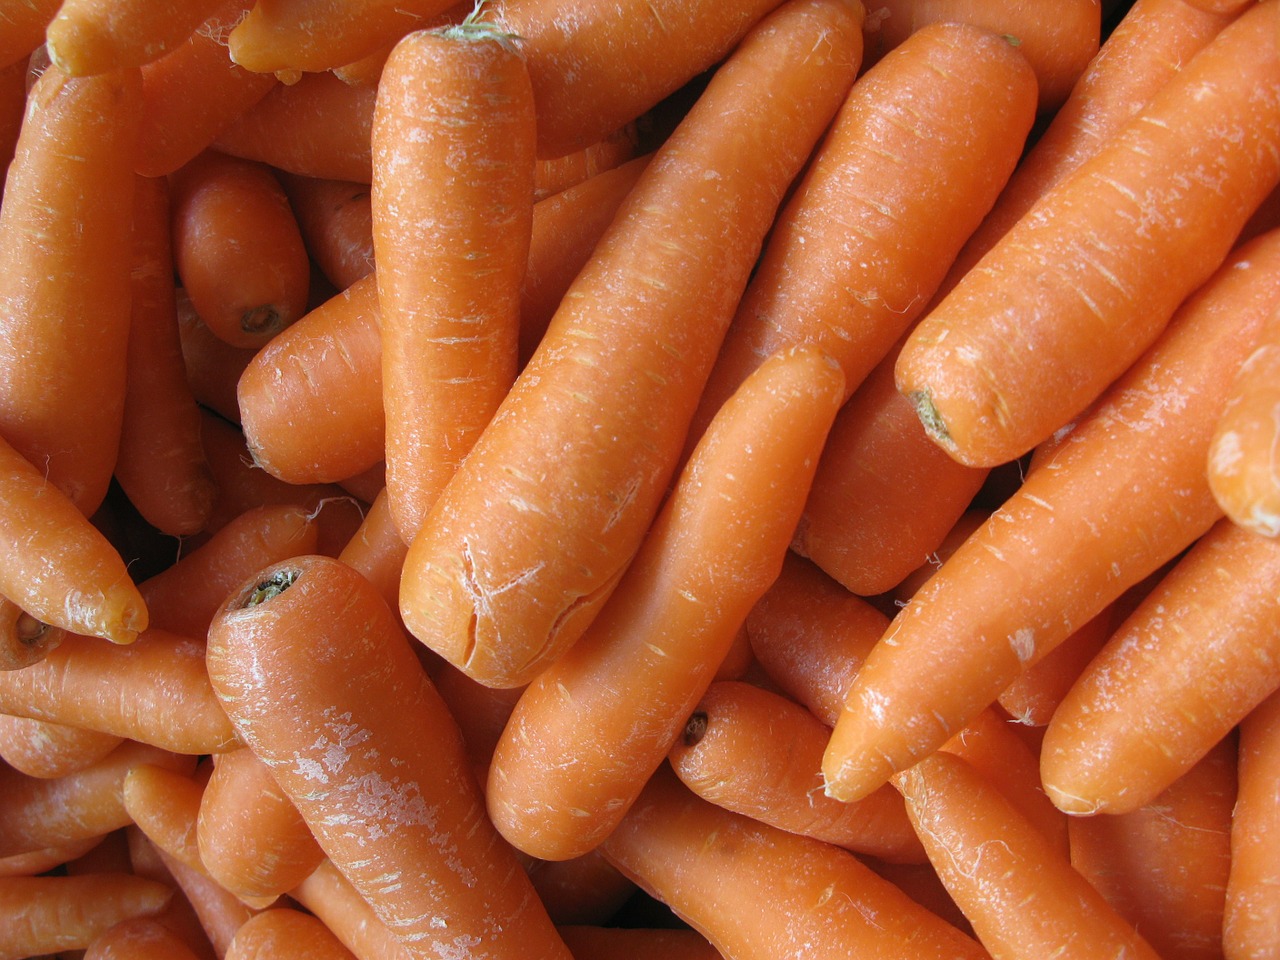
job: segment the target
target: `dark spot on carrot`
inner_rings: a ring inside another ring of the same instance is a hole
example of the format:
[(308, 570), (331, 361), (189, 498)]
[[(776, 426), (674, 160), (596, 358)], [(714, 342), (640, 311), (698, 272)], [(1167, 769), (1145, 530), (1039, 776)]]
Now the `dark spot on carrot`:
[(24, 612), (18, 617), (15, 630), (18, 640), (25, 645), (34, 646), (40, 643), (49, 631), (49, 625)]
[(248, 608), (260, 605), (269, 601), (286, 590), (298, 579), (299, 571), (291, 569), (276, 570), (272, 575), (261, 581), (250, 591), (244, 602), (243, 607)]
[(704, 737), (708, 727), (709, 719), (705, 712), (699, 711), (691, 715), (687, 722), (682, 736), (683, 742), (686, 746), (694, 746)]
[(241, 317), (241, 329), (248, 334), (274, 334), (284, 328), (283, 319), (279, 311), (272, 305), (266, 304), (245, 310)]

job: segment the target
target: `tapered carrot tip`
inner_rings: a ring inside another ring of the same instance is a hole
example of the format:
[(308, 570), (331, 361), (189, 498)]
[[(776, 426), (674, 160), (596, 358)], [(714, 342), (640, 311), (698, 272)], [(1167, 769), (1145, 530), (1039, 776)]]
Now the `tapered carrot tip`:
[[(68, 611), (89, 622), (101, 624), (101, 628), (91, 633), (118, 644), (132, 644), (148, 626), (148, 614), (145, 604), (135, 586), (131, 583), (109, 589), (101, 599), (101, 604), (96, 610)], [(68, 606), (75, 603), (75, 598), (68, 598)]]

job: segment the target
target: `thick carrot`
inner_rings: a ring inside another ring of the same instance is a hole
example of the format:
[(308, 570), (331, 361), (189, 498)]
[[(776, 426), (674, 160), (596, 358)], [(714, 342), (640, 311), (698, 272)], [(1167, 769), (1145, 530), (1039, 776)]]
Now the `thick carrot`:
[(213, 694), (203, 663), (203, 647), (201, 642), (154, 628), (143, 634), (135, 643), (125, 646), (104, 643), (97, 639), (72, 634), (42, 662), (18, 671), (0, 672), (0, 712), (90, 728), (149, 743), (176, 752), (196, 755), (229, 749), (236, 744), (235, 733)]
[(354, 960), (354, 956), (330, 930), (315, 916), (296, 909), (280, 907), (261, 912), (244, 923), (236, 932), (227, 949), (225, 960), (280, 960), (287, 957), (310, 958), (317, 960)]
[[(1133, 585), (1186, 548), (1220, 517), (1205, 478), (1204, 455), (1227, 385), (1254, 341), (1280, 287), (1280, 234), (1271, 234), (1242, 248), (1205, 287), (1185, 304), (1158, 345), (1133, 367), (1067, 438), (1055, 458), (1029, 474), (1024, 484), (966, 541), (912, 599), (868, 657), (852, 687), (824, 761), (829, 793), (852, 800), (932, 751), (992, 701), (1016, 677)], [(1160, 430), (1146, 428), (1159, 417)]]
[(696, 798), (663, 766), (618, 828), (601, 847), (608, 858), (708, 939), (725, 956), (740, 960), (807, 956), (819, 949), (823, 957), (910, 960), (918, 958), (979, 958), (987, 956), (975, 942), (907, 897), (844, 849), (770, 827)]
[(59, 644), (65, 635), (65, 630), (43, 622), (32, 616), (7, 597), (0, 596), (0, 669), (19, 669), (36, 662)]
[(820, 762), (830, 730), (803, 707), (773, 693), (739, 681), (720, 681), (709, 686), (667, 758), (680, 780), (701, 798), (743, 815), (793, 833), (810, 836), (855, 852), (894, 862), (922, 862), (925, 854), (906, 818), (900, 796), (888, 785), (858, 803), (845, 804), (823, 795)]
[(1274, 788), (1280, 755), (1280, 691), (1260, 703), (1242, 722), (1239, 729), (1238, 791), (1230, 829), (1230, 864), (1225, 895), (1222, 947), (1226, 960), (1264, 960), (1275, 955), (1275, 947), (1280, 941), (1280, 879), (1276, 871), (1275, 840), (1280, 824), (1280, 808)]
[(92, 940), (85, 951), (83, 960), (198, 960), (197, 956), (182, 938), (154, 917), (137, 917), (117, 923)]
[(1017, 458), (1078, 414), (1154, 340), (1180, 302), (1218, 268), (1250, 214), (1280, 180), (1280, 142), (1269, 139), (1280, 123), (1280, 61), (1273, 35), (1280, 29), (1280, 8), (1262, 3), (1224, 29), (1093, 157), (1048, 192), (915, 329), (898, 357), (897, 386), (913, 399), (931, 436), (962, 462), (990, 466)]
[(1058, 707), (1045, 735), (1040, 769), (1046, 790), (1060, 808), (1070, 813), (1127, 812), (1146, 805), (1187, 771), (1280, 684), (1280, 542), (1254, 534), (1225, 519), (1218, 522), (1156, 586), (1095, 657)]
[(282, 173), (279, 177), (288, 197), (309, 254), (313, 261), (338, 290), (344, 290), (373, 270), (372, 214), (369, 185), (345, 180), (325, 179)]
[(412, 33), (396, 44), (379, 81), (373, 132), (372, 218), (381, 332), (387, 497), (402, 538), (409, 544), (438, 497), (505, 396), (516, 376), (520, 289), (529, 251), (533, 197), (535, 114), (528, 72), (514, 38), (469, 20), (462, 25)]
[(125, 390), (127, 333), (129, 324), (133, 166), (139, 114), (139, 80), (137, 70), (87, 78), (70, 78), (53, 66), (46, 70), (32, 89), (14, 161), (10, 167), (0, 218), (0, 369), (0, 433), (87, 515), (101, 505), (115, 464)]
[(615, 591), (576, 646), (536, 677), (522, 694), (496, 748), (486, 787), (489, 814), (504, 836), (518, 848), (542, 859), (565, 859), (592, 850), (612, 830), (674, 744), (753, 606), (778, 576), (826, 432), (842, 397), (843, 378), (833, 361), (812, 347), (800, 347), (779, 353), (755, 371), (712, 422)]
[[(309, 556), (270, 567), (231, 596), (209, 630), (208, 669), (219, 699), (247, 745), (268, 764), (323, 848), (412, 956), (431, 957), (468, 947), (476, 957), (565, 957), (567, 953), (533, 894), (526, 875), (488, 820), (456, 726), (419, 664), (407, 638), (375, 588), (359, 574), (335, 560)], [(293, 695), (281, 698), (280, 684), (288, 685)]]
[(49, 481), (45, 474), (0, 438), (0, 593), (28, 616), (16, 613), (12, 620), (16, 634), (40, 635), (39, 622), (61, 630), (100, 636), (117, 643), (131, 643), (147, 625), (147, 609), (118, 551), (84, 516), (73, 501)]
[(172, 0), (160, 3), (143, 0), (63, 0), (46, 31), (46, 47), (51, 60), (71, 76), (98, 74), (149, 63), (184, 42), (219, 6), (220, 0)]
[(857, 8), (842, 0), (793, 0), (756, 27), (718, 71), (696, 104), (650, 163), (558, 310), (540, 346), (410, 546), (401, 583), (401, 613), (408, 628), (421, 641), (482, 682), (519, 686), (568, 650), (598, 612), (652, 520), (683, 448), (684, 434), (733, 309), (782, 193), (848, 89), (861, 47)]
[(1017, 162), (1035, 117), (1036, 78), (1018, 48), (996, 34), (960, 23), (941, 23), (920, 29), (857, 80), (796, 191), (775, 222), (760, 265), (742, 299), (710, 375), (690, 432), (689, 446), (721, 402), (754, 367), (780, 347), (797, 342), (815, 343), (842, 364), (848, 398), (922, 311), (958, 250), (991, 206)]
[(114, 734), (19, 716), (3, 715), (0, 719), (0, 755), (9, 766), (29, 776), (50, 779), (68, 775), (95, 763), (120, 745), (122, 738)]
[(114, 925), (129, 918), (155, 915), (163, 909), (173, 894), (172, 888), (122, 872), (78, 876), (0, 877), (0, 901), (5, 904), (0, 916), (0, 959), (15, 960), (85, 949), (99, 936)]
[(894, 778), (906, 801), (907, 810), (937, 872), (991, 955), (1002, 960), (1029, 960), (1051, 956), (1110, 957), (1157, 960), (1157, 953), (1070, 864), (1065, 851), (1055, 846), (961, 756), (940, 750)]
[(198, 315), (214, 334), (236, 347), (259, 348), (306, 312), (310, 265), (298, 225), (282, 187), (267, 166), (207, 150), (170, 176), (171, 214), (174, 261), (178, 276)]
[(1218, 960), (1222, 959), (1225, 894), (1231, 862), (1230, 831), (1236, 795), (1236, 738), (1230, 737), (1217, 744), (1205, 757), (1149, 804), (1123, 814), (1069, 818), (1072, 864), (1151, 944), (1163, 960)]
[(1208, 460), (1209, 482), (1218, 503), (1234, 522), (1258, 534), (1273, 538), (1280, 537), (1280, 470), (1277, 466), (1277, 452), (1280, 448), (1280, 310), (1269, 318), (1261, 343), (1242, 366), (1216, 429)]

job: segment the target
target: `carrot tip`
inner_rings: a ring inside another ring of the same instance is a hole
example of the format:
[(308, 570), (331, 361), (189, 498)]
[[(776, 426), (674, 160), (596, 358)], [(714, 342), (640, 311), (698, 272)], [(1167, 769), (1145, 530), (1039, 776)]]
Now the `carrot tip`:
[(300, 571), (286, 568), (274, 571), (270, 576), (258, 582), (248, 593), (241, 605), (242, 609), (258, 606), (269, 601), (289, 588), (300, 577)]
[(240, 325), (243, 332), (252, 335), (273, 335), (283, 329), (285, 325), (282, 314), (271, 304), (265, 304), (245, 310), (241, 317)]
[(705, 736), (709, 721), (708, 715), (704, 712), (698, 711), (691, 715), (683, 731), (682, 740), (686, 746), (694, 746)]

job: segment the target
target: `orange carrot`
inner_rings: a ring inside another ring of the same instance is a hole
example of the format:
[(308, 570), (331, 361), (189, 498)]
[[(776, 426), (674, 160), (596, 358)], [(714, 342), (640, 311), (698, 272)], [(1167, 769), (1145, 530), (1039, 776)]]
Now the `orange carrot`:
[(905, 797), (907, 810), (937, 872), (990, 954), (1003, 960), (1029, 960), (1048, 956), (1113, 957), (1158, 960), (1156, 952), (1071, 865), (1064, 851), (1057, 848), (961, 756), (940, 750), (893, 779)]
[(46, 31), (46, 45), (51, 61), (70, 75), (91, 75), (142, 65), (157, 59), (186, 40), (219, 7), (219, 0), (177, 0), (161, 3), (132, 0), (63, 0)]
[(560, 157), (539, 160), (535, 167), (535, 201), (546, 198), (624, 164), (635, 158), (639, 139), (636, 124), (632, 122), (604, 136), (597, 142)]
[(1036, 727), (1045, 727), (1075, 681), (1105, 644), (1118, 622), (1112, 604), (1075, 631), (1057, 647), (1015, 679), (1000, 695), (999, 703), (1017, 722)]
[(541, 345), (415, 538), (406, 557), (400, 600), (404, 622), (419, 640), (482, 682), (500, 686), (524, 683), (570, 648), (601, 607), (650, 524), (677, 463), (699, 392), (781, 195), (849, 87), (859, 54), (858, 11), (843, 0), (793, 0), (758, 25), (718, 71), (696, 105), (650, 163), (558, 310)]
[(975, 942), (913, 901), (845, 850), (773, 828), (717, 807), (691, 794), (665, 766), (658, 771), (616, 832), (605, 841), (602, 850), (615, 864), (702, 934), (726, 957), (749, 960), (810, 955), (818, 944), (824, 957), (911, 960), (918, 958), (981, 958), (987, 956)]
[(596, 850), (580, 857), (562, 861), (534, 861), (526, 868), (534, 888), (552, 920), (559, 926), (567, 924), (604, 924), (610, 922), (637, 892), (636, 885), (616, 869)]
[(575, 647), (537, 676), (522, 694), (496, 748), (486, 787), (489, 813), (502, 834), (520, 850), (543, 859), (565, 859), (592, 850), (611, 831), (670, 750), (737, 635), (750, 609), (778, 576), (823, 440), (842, 395), (843, 379), (836, 364), (813, 347), (800, 347), (777, 354), (753, 373), (712, 422), (615, 591)]
[[(1220, 517), (1205, 480), (1204, 458), (1211, 430), (1234, 370), (1249, 350), (1280, 288), (1280, 234), (1271, 234), (1242, 248), (1205, 287), (1185, 304), (1158, 345), (1133, 367), (1067, 438), (1055, 458), (1028, 475), (1024, 484), (941, 567), (898, 616), (868, 657), (852, 687), (824, 761), (828, 792), (852, 800), (932, 751), (992, 701), (1016, 677), (1133, 585), (1188, 546)], [(1161, 429), (1146, 429), (1158, 417)]]
[(1063, 699), (1046, 731), (1040, 769), (1046, 790), (1060, 808), (1070, 813), (1127, 812), (1146, 805), (1187, 771), (1280, 683), (1280, 544), (1223, 520), (1198, 541), (1120, 626)]
[(913, 399), (931, 436), (961, 462), (991, 466), (1014, 459), (1053, 433), (1087, 405), (1154, 340), (1180, 302), (1215, 271), (1253, 210), (1280, 181), (1280, 142), (1269, 139), (1280, 124), (1280, 52), (1273, 38), (1280, 26), (1280, 8), (1261, 3), (1222, 31), (1093, 157), (1047, 193), (912, 332), (896, 363), (898, 387)]
[(205, 874), (170, 856), (162, 850), (156, 850), (157, 855), (192, 908), (217, 957), (224, 958), (231, 942), (239, 928), (256, 914), (259, 910), (244, 903), (223, 888)]
[(132, 873), (167, 885), (175, 890), (175, 895), (162, 913), (156, 915), (155, 919), (176, 935), (202, 960), (222, 960), (210, 940), (190, 900), (162, 859), (158, 850), (136, 825), (130, 825), (123, 829)]
[(1275, 770), (1280, 754), (1280, 692), (1275, 692), (1251, 711), (1239, 727), (1238, 793), (1230, 829), (1230, 866), (1226, 885), (1222, 947), (1226, 960), (1263, 960), (1274, 953), (1275, 944), (1280, 943), (1280, 884), (1277, 880), (1274, 839), (1280, 826), (1280, 807), (1275, 796)]
[(0, 65), (7, 66), (27, 59), (29, 55), (43, 44), (47, 27), (57, 13), (62, 0), (34, 0), (30, 2), (7, 4), (0, 18), (3, 27), (0, 31)]
[(517, 702), (525, 687), (495, 688), (483, 685), (447, 662), (437, 661), (430, 671), (434, 684), (456, 722), (463, 737), (469, 760), (482, 783), (487, 773), (494, 750)]
[(119, 922), (102, 933), (90, 942), (84, 954), (84, 960), (198, 960), (197, 956), (182, 938), (153, 917), (138, 917)]
[(233, 347), (213, 334), (199, 317), (184, 290), (178, 288), (175, 296), (180, 340), (187, 379), (193, 394), (200, 405), (230, 422), (239, 422), (240, 414), (236, 399), (236, 389), (239, 377), (257, 354), (258, 350)]
[(655, 929), (576, 925), (559, 927), (560, 933), (573, 954), (579, 960), (695, 960), (721, 960), (721, 954), (695, 931), (686, 929)]
[(1208, 459), (1209, 482), (1218, 503), (1234, 522), (1258, 534), (1272, 538), (1280, 537), (1280, 472), (1277, 468), (1277, 450), (1280, 444), (1280, 310), (1269, 319), (1260, 344), (1242, 366), (1216, 428)]
[(281, 173), (280, 178), (294, 212), (307, 249), (313, 261), (338, 290), (344, 290), (373, 270), (373, 249), (370, 189), (368, 185), (344, 180), (324, 179)]
[(394, 611), (397, 602), (401, 569), (407, 548), (396, 529), (384, 489), (371, 503), (360, 526), (339, 554), (337, 558), (362, 574), (376, 587)]
[(668, 759), (680, 780), (703, 799), (783, 830), (815, 838), (852, 851), (890, 861), (922, 862), (925, 855), (904, 813), (901, 797), (888, 785), (858, 803), (846, 804), (827, 797), (822, 793), (821, 758), (830, 730), (804, 708), (778, 695), (736, 680), (712, 683), (686, 724), (683, 736), (674, 744)]
[(132, 821), (161, 852), (197, 871), (206, 873), (196, 841), (196, 820), (209, 771), (206, 764), (192, 776), (185, 771), (177, 771), (152, 764), (142, 763), (129, 770), (123, 782), (122, 795), (124, 806)]
[(29, 776), (50, 779), (68, 775), (95, 763), (120, 745), (122, 738), (114, 734), (19, 716), (3, 715), (0, 719), (0, 757), (13, 768)]
[(1, 184), (14, 156), (26, 107), (27, 81), (27, 63), (20, 60), (0, 70), (0, 180)]
[(56, 846), (0, 858), (0, 877), (22, 876), (34, 876), (46, 873), (64, 865), (91, 850), (102, 842), (102, 837), (90, 837), (86, 839)]
[(314, 916), (299, 910), (280, 907), (261, 912), (244, 923), (236, 932), (227, 949), (226, 960), (275, 960), (286, 957), (311, 958), (315, 960), (354, 960), (354, 956), (324, 924)]
[(59, 644), (65, 635), (64, 630), (38, 620), (6, 597), (0, 596), (0, 669), (19, 669), (36, 662)]
[(1036, 79), (1025, 59), (1009, 41), (985, 30), (960, 23), (939, 23), (917, 31), (857, 80), (801, 182), (774, 225), (760, 265), (740, 303), (706, 387), (690, 432), (690, 445), (717, 407), (751, 369), (780, 347), (797, 342), (812, 342), (837, 359), (846, 375), (846, 400), (922, 311), (958, 250), (991, 206), (1016, 163), (1035, 116)]
[(372, 910), (368, 901), (359, 894), (331, 861), (326, 860), (291, 893), (291, 897), (320, 919), (337, 938), (360, 960), (410, 960), (411, 954)]
[(101, 505), (114, 467), (123, 407), (129, 315), (130, 233), (135, 147), (140, 95), (137, 71), (73, 79), (51, 66), (33, 87), (0, 212), (0, 369), (0, 433), (87, 515)]
[[(535, 115), (528, 72), (513, 38), (468, 20), (463, 25), (409, 34), (392, 51), (379, 82), (373, 130), (372, 217), (381, 332), (387, 495), (402, 538), (409, 543), (443, 489), (507, 393), (516, 376), (520, 289), (528, 256), (532, 214)], [(485, 122), (470, 122), (481, 113)]]
[[(267, 763), (324, 850), (413, 956), (430, 957), (466, 948), (483, 957), (564, 957), (568, 956), (511, 851), (484, 817), (482, 801), (454, 722), (423, 671), (390, 609), (367, 579), (334, 559), (306, 557), (269, 567), (229, 598), (210, 629), (207, 662), (218, 698), (249, 747)], [(280, 698), (280, 684), (289, 684), (294, 695)]]

